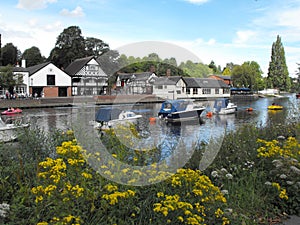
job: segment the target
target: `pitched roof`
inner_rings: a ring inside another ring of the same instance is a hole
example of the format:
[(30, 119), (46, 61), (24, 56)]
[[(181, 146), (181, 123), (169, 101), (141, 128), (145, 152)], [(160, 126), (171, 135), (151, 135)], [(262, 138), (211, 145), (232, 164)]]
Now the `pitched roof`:
[(90, 60), (94, 58), (94, 56), (91, 56), (87, 57), (74, 60), (71, 64), (69, 64), (65, 70), (66, 73), (72, 76), (73, 75), (74, 75), (84, 67), (84, 65), (86, 65)]
[(136, 78), (134, 79), (140, 81), (149, 79), (149, 77), (154, 73), (150, 72), (141, 72), (137, 73), (120, 73), (118, 74), (121, 81), (122, 80), (132, 79), (133, 76)]
[(168, 76), (161, 76), (163, 77), (159, 77), (155, 79), (154, 85), (176, 85), (176, 83), (183, 77), (179, 76), (172, 76), (166, 77)]
[(52, 62), (47, 62), (33, 66), (29, 67), (26, 68), (29, 73), (29, 77), (30, 76), (43, 68), (51, 63)]
[(185, 77), (181, 78), (183, 79), (187, 86), (187, 88), (223, 88), (229, 88), (227, 84), (224, 81), (220, 80), (213, 79), (209, 78), (198, 78)]

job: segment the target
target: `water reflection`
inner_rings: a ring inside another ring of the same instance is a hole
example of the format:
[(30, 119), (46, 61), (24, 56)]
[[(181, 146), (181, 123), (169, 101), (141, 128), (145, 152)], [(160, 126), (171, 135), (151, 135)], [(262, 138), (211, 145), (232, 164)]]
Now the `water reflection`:
[[(171, 125), (158, 120), (154, 123), (149, 122), (149, 117), (156, 117), (161, 105), (162, 104), (147, 104), (125, 105), (119, 105), (126, 110), (132, 110), (144, 117), (140, 120), (138, 128), (143, 138), (143, 142), (145, 146), (167, 146), (168, 143), (176, 144), (182, 142), (187, 146), (203, 141), (207, 142), (212, 138), (223, 134), (223, 130), (233, 130), (244, 124), (252, 124), (260, 126), (264, 126), (270, 123), (283, 123), (286, 121), (299, 120), (299, 108), (300, 100), (296, 99), (294, 95), (286, 95), (286, 98), (261, 98), (255, 101), (234, 102), (238, 105), (238, 110), (235, 114), (225, 115), (214, 115), (210, 118), (206, 118), (206, 111), (202, 115), (202, 121), (198, 121), (190, 123)], [(41, 108), (25, 109), (21, 115), (10, 117), (6, 116), (2, 116), (3, 121), (24, 120), (43, 129), (47, 132), (53, 129), (65, 129), (72, 128), (72, 124), (80, 122), (85, 123), (94, 119), (95, 112), (98, 108), (103, 106), (87, 105), (83, 108), (79, 107)], [(285, 107), (283, 110), (273, 111), (266, 108), (274, 102)], [(80, 114), (81, 121), (76, 120), (76, 114)], [(253, 108), (253, 111), (246, 111), (249, 107)], [(205, 102), (208, 107), (212, 102)]]

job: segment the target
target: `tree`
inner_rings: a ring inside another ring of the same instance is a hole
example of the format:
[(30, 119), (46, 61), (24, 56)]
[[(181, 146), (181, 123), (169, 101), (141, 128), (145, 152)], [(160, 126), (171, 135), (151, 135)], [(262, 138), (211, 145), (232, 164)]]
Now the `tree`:
[(267, 79), (267, 87), (270, 88), (276, 88), (282, 90), (288, 91), (291, 87), (291, 81), (289, 76), (288, 69), (286, 64), (285, 53), (283, 45), (281, 41), (281, 39), (278, 34), (275, 43), (274, 41), (272, 45), (271, 56), (271, 60), (269, 64), (268, 74)]
[(258, 63), (254, 61), (248, 62), (250, 61), (246, 62), (244, 62), (240, 67), (239, 65), (234, 67), (232, 73), (232, 79), (234, 86), (239, 87), (247, 87), (254, 90), (258, 90), (261, 89), (262, 81), (262, 71)]
[(227, 67), (225, 68), (224, 69), (222, 73), (222, 75), (228, 75), (226, 76), (231, 75), (231, 70)]
[(36, 47), (34, 46), (30, 48), (25, 50), (22, 56), (26, 61), (26, 66), (28, 67), (32, 66), (37, 65), (44, 62), (45, 60), (42, 56), (40, 50)]
[(91, 37), (87, 37), (85, 40), (85, 48), (87, 55), (92, 55), (96, 57), (96, 58), (109, 51), (110, 50), (109, 45), (100, 39), (95, 38)]
[(11, 65), (7, 65), (9, 66), (2, 67), (0, 70), (0, 80), (1, 88), (8, 90), (11, 93), (13, 93), (13, 90), (16, 85), (23, 83), (23, 79), (22, 78), (23, 76), (18, 74), (14, 75), (13, 72), (13, 66)]
[(85, 57), (86, 55), (85, 41), (82, 35), (81, 34), (81, 29), (77, 26), (71, 26), (65, 29), (64, 29), (62, 33), (58, 36), (55, 47), (51, 52), (49, 57), (48, 60), (53, 62), (57, 67), (63, 68), (67, 67), (70, 63), (76, 59)]
[(2, 62), (3, 66), (12, 65), (16, 65), (16, 63), (20, 60), (19, 56), (19, 52), (17, 48), (12, 43), (8, 43), (1, 49), (2, 55)]

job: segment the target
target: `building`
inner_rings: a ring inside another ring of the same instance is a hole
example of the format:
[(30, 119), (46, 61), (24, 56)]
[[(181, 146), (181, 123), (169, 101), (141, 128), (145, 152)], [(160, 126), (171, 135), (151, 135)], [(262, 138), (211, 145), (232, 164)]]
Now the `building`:
[(69, 74), (72, 80), (72, 95), (78, 96), (89, 95), (97, 95), (106, 94), (107, 89), (108, 85), (108, 77), (101, 68), (99, 63), (94, 56), (77, 59), (68, 66), (65, 70), (66, 73)]
[(140, 73), (118, 73), (116, 81), (116, 88), (118, 92), (126, 94), (152, 94), (153, 90), (153, 84), (155, 80), (157, 77), (155, 73), (151, 72), (142, 72)]
[(153, 94), (154, 94), (159, 97), (167, 99), (175, 99), (188, 97), (185, 94), (185, 92), (186, 86), (181, 76), (166, 76), (162, 77), (159, 77), (154, 81), (153, 86)]
[(230, 87), (225, 83), (221, 80), (212, 79), (208, 78), (195, 78), (189, 77), (172, 76), (168, 77), (159, 77), (154, 83), (153, 90), (153, 94), (159, 97), (167, 99), (184, 99), (182, 98), (197, 99), (215, 98), (222, 97), (230, 97)]
[[(71, 96), (71, 77), (66, 73), (62, 70), (57, 67), (51, 62), (47, 62), (30, 67), (24, 69), (29, 73), (27, 84), (29, 88), (29, 94), (34, 97), (64, 97)], [(24, 81), (26, 82), (27, 77), (24, 75)]]
[(231, 77), (232, 76), (218, 75), (209, 75), (208, 78), (219, 80), (221, 80), (227, 84), (228, 85), (232, 87), (233, 87), (233, 83)]

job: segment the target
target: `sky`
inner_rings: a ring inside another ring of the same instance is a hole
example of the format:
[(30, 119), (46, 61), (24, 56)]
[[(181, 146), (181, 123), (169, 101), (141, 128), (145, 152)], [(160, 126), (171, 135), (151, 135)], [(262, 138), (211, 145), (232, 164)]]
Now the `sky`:
[(291, 77), (295, 77), (300, 63), (300, 25), (299, 21), (300, 9), (300, 0), (164, 0), (154, 0), (148, 1), (134, 0), (5, 0), (0, 0), (0, 33), (2, 37), (2, 47), (8, 43), (13, 43), (21, 52), (34, 46), (39, 48), (43, 56), (48, 57), (56, 42), (57, 37), (67, 28), (71, 26), (77, 26), (81, 29), (83, 37), (92, 37), (100, 39), (107, 43), (112, 50), (117, 50), (122, 54), (144, 57), (153, 52), (158, 53), (161, 59), (175, 57), (178, 63), (188, 60), (208, 64), (212, 61), (223, 68), (228, 63), (241, 64), (247, 61), (254, 61), (258, 63), (266, 77), (271, 57), (271, 48), (279, 34), (284, 48), (287, 65)]

